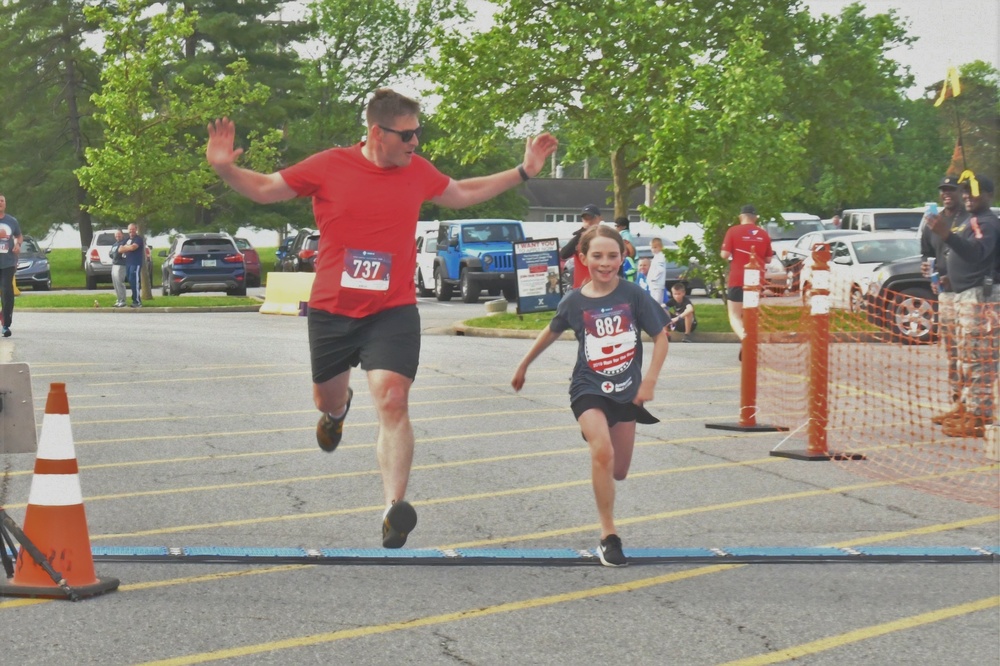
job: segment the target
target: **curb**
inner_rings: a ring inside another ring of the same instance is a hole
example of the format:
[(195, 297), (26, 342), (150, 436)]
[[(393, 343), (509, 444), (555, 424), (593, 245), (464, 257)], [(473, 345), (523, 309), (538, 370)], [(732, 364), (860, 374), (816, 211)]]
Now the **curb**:
[(261, 305), (235, 306), (187, 307), (160, 307), (144, 305), (141, 309), (128, 307), (124, 308), (103, 307), (79, 308), (22, 308), (17, 311), (21, 313), (31, 312), (54, 313), (93, 313), (98, 312), (118, 314), (123, 313), (200, 313), (249, 312), (258, 312)]

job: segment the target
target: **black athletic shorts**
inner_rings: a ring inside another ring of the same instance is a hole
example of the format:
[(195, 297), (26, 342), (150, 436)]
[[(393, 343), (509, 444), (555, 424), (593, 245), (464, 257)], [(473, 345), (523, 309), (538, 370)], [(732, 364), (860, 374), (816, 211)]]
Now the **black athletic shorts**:
[(691, 331), (686, 331), (686, 319), (680, 318), (676, 323), (673, 329), (674, 331), (682, 333), (692, 333), (697, 327), (698, 323), (695, 319), (692, 323)]
[(620, 422), (634, 421), (644, 424), (658, 424), (659, 420), (642, 407), (630, 402), (626, 403), (621, 403), (604, 396), (593, 394), (584, 394), (571, 403), (571, 408), (578, 421), (583, 413), (590, 409), (599, 409), (605, 413), (610, 428)]
[(742, 286), (737, 286), (735, 287), (729, 287), (727, 290), (727, 300), (734, 302), (743, 303), (743, 290), (744, 290)]
[(308, 315), (308, 326), (313, 382), (317, 384), (327, 381), (349, 369), (359, 365), (364, 370), (390, 370), (414, 380), (418, 365), (421, 339), (419, 314), (416, 305), (407, 305), (389, 309), (363, 318), (353, 318), (310, 308)]

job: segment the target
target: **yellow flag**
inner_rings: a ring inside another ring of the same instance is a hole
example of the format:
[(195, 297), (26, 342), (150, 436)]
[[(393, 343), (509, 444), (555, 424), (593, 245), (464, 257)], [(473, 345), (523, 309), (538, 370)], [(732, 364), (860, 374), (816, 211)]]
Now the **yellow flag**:
[(964, 170), (960, 176), (959, 181), (961, 183), (967, 181), (969, 182), (970, 192), (973, 197), (978, 197), (980, 193), (979, 190), (979, 185), (977, 180), (973, 171), (969, 170)]
[(942, 87), (940, 94), (934, 104), (935, 108), (939, 106), (943, 103), (947, 96), (949, 84), (952, 92), (951, 96), (955, 97), (959, 96), (961, 92), (960, 77), (958, 69), (953, 66), (949, 66)]

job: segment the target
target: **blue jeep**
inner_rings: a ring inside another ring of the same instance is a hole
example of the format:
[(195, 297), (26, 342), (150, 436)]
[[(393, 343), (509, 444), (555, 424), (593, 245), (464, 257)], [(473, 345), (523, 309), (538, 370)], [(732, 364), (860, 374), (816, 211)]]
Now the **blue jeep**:
[(438, 301), (449, 301), (456, 287), (460, 289), (462, 300), (467, 303), (477, 302), (482, 290), (486, 289), (492, 295), (503, 294), (508, 301), (516, 300), (516, 275), (513, 258), (513, 243), (525, 240), (523, 228), (519, 221), (491, 219), (455, 220), (440, 223), (437, 255), (434, 261), (434, 291)]

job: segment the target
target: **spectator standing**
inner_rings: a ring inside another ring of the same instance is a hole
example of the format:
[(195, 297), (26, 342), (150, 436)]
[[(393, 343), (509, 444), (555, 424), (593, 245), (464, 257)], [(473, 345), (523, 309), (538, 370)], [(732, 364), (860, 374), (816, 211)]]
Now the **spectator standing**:
[(599, 208), (593, 204), (588, 204), (581, 212), (582, 225), (560, 251), (560, 257), (564, 260), (573, 259), (573, 288), (578, 289), (590, 277), (584, 262), (577, 256), (577, 252), (581, 236), (586, 231), (602, 222), (602, 216)]
[[(657, 378), (667, 354), (669, 345), (665, 331), (666, 315), (638, 286), (622, 279), (618, 273), (624, 252), (624, 243), (616, 230), (600, 225), (585, 233), (580, 242), (580, 258), (588, 264), (592, 280), (564, 297), (548, 327), (541, 332), (517, 368), (511, 382), (516, 392), (524, 386), (528, 366), (567, 329), (572, 329), (578, 341), (578, 353), (570, 385), (571, 407), (591, 451), (592, 481), (601, 528), (598, 554), (604, 566), (625, 566), (627, 562), (614, 522), (615, 481), (625, 480), (629, 470), (634, 446), (636, 423), (658, 423), (642, 404), (653, 399)], [(644, 331), (653, 341), (652, 357), (645, 378), (641, 374), (643, 345), (640, 334)]]
[(0, 193), (0, 300), (2, 300), (2, 322), (0, 322), (0, 331), (3, 337), (10, 337), (15, 294), (15, 277), (23, 236), (17, 219), (6, 213), (6, 196)]
[(143, 239), (138, 233), (136, 224), (131, 222), (128, 226), (128, 239), (119, 248), (119, 252), (125, 256), (125, 266), (127, 278), (131, 285), (132, 293), (132, 302), (129, 307), (142, 308), (140, 287), (142, 268), (145, 252), (145, 244)]
[(665, 303), (665, 289), (667, 264), (663, 249), (662, 239), (656, 237), (651, 240), (650, 247), (652, 254), (650, 268), (647, 277), (650, 295), (662, 308)]
[(636, 283), (647, 293), (649, 293), (648, 275), (651, 265), (651, 258), (647, 257), (643, 257), (638, 260), (637, 265)]
[(625, 250), (622, 267), (622, 276), (629, 281), (636, 281), (637, 267), (636, 258), (636, 251), (630, 229), (630, 220), (623, 216), (615, 218), (614, 225), (622, 238), (625, 246)]
[(739, 217), (740, 223), (727, 229), (720, 252), (721, 257), (730, 262), (727, 284), (727, 312), (732, 329), (741, 341), (746, 337), (742, 316), (743, 304), (744, 272), (752, 254), (756, 255), (760, 268), (760, 284), (764, 285), (764, 271), (773, 254), (770, 238), (765, 229), (757, 225), (758, 215), (754, 205), (745, 205), (741, 209)]
[(404, 499), (413, 460), (414, 434), (409, 415), (409, 391), (417, 371), (420, 345), (420, 326), (413, 283), (416, 261), (414, 243), (420, 206), (426, 201), (450, 208), (462, 208), (486, 201), (537, 175), (558, 145), (553, 135), (545, 134), (527, 139), (523, 162), (516, 167), (485, 176), (455, 181), (438, 171), (430, 162), (416, 154), (422, 130), (419, 120), (420, 104), (389, 89), (377, 89), (366, 107), (367, 138), (356, 145), (325, 150), (279, 172), (264, 174), (237, 166), (236, 161), (243, 149), (234, 148), (235, 124), (226, 117), (209, 124), (206, 159), (219, 176), (236, 191), (258, 203), (271, 203), (310, 196), (321, 239), (308, 316), (314, 402), (321, 413), (315, 434), (321, 450), (332, 453), (342, 439), (344, 422), (354, 393), (349, 384), (352, 366), (365, 370), (379, 425), (376, 449), (386, 507), (381, 522), (383, 548), (401, 548), (417, 521), (416, 510)]
[[(930, 277), (931, 271), (928, 259), (935, 258), (934, 270), (939, 276), (937, 297), (938, 301), (938, 329), (941, 342), (945, 349), (947, 362), (949, 399), (952, 406), (950, 410), (932, 417), (932, 422), (940, 426), (947, 419), (959, 414), (961, 402), (961, 389), (955, 334), (956, 318), (955, 297), (947, 273), (947, 259), (948, 247), (940, 236), (932, 232), (929, 226), (925, 225), (921, 235), (921, 250), (924, 260), (921, 265), (921, 272), (926, 277)], [(943, 208), (939, 215), (943, 223), (954, 230), (962, 227), (969, 215), (964, 206), (959, 189), (958, 177), (947, 176), (942, 179), (938, 189)]]
[(968, 216), (955, 229), (940, 215), (928, 217), (927, 226), (948, 246), (945, 260), (950, 287), (953, 291), (956, 316), (955, 334), (961, 395), (957, 413), (943, 421), (943, 434), (952, 437), (984, 437), (986, 426), (994, 423), (993, 385), (997, 378), (998, 330), (1000, 326), (1000, 295), (994, 282), (1000, 233), (1000, 221), (990, 208), (994, 194), (994, 181), (984, 177), (963, 183), (962, 197)]
[(693, 332), (697, 325), (694, 306), (686, 292), (686, 285), (682, 282), (677, 282), (670, 288), (670, 295), (666, 304), (670, 329), (682, 333), (682, 342), (690, 342), (688, 334)]
[(125, 256), (119, 251), (124, 242), (124, 233), (120, 230), (115, 230), (115, 242), (110, 248), (109, 253), (112, 263), (111, 275), (113, 285), (116, 295), (116, 301), (113, 307), (120, 308), (126, 306), (126, 289), (125, 285), (126, 273)]

